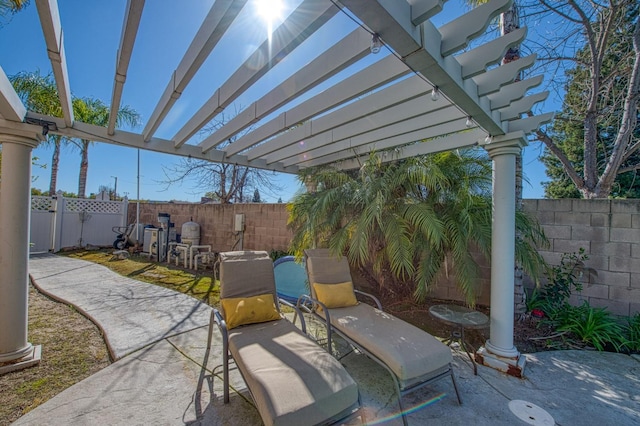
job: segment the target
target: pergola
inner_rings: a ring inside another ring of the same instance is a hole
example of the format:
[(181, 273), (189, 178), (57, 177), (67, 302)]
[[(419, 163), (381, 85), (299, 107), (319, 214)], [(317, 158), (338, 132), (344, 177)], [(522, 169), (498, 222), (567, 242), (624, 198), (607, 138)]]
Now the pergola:
[[(44, 132), (217, 162), (225, 162), (294, 174), (308, 167), (327, 165), (342, 169), (359, 168), (359, 159), (371, 151), (388, 152), (386, 162), (417, 155), (480, 145), (487, 150), (493, 162), (493, 222), (490, 338), (483, 349), (485, 362), (503, 370), (521, 368), (523, 359), (513, 344), (513, 308), (515, 216), (515, 161), (530, 134), (551, 118), (551, 114), (531, 115), (532, 106), (546, 98), (547, 93), (528, 93), (542, 82), (542, 76), (520, 79), (521, 72), (535, 64), (535, 54), (500, 66), (505, 50), (525, 39), (526, 27), (489, 41), (478, 40), (492, 20), (511, 5), (511, 0), (493, 0), (438, 28), (429, 20), (442, 11), (444, 0), (304, 0), (225, 82), (211, 82), (209, 99), (183, 124), (171, 139), (155, 137), (158, 129), (208, 57), (216, 54), (216, 45), (229, 35), (229, 28), (249, 2), (245, 0), (216, 0), (175, 70), (160, 70), (168, 82), (165, 89), (148, 95), (159, 100), (140, 133), (115, 129), (115, 111), (119, 109), (145, 1), (128, 0), (121, 32), (120, 46), (115, 60), (110, 122), (106, 128), (77, 121), (73, 114), (62, 27), (56, 0), (35, 0), (59, 95), (64, 117), (43, 116), (27, 110), (0, 67), (0, 141), (2, 145), (2, 190), (0, 194), (0, 335), (0, 362), (23, 360), (27, 363), (35, 351), (27, 338), (27, 316), (31, 150), (42, 141)], [(343, 19), (354, 27), (347, 36), (337, 38), (330, 47), (279, 83), (270, 85), (265, 95), (256, 99), (239, 114), (202, 140), (194, 142), (194, 135), (254, 86), (270, 84), (264, 76), (332, 20)], [(352, 74), (339, 73), (362, 60), (368, 64)], [(303, 99), (303, 95), (328, 82), (329, 87)]]

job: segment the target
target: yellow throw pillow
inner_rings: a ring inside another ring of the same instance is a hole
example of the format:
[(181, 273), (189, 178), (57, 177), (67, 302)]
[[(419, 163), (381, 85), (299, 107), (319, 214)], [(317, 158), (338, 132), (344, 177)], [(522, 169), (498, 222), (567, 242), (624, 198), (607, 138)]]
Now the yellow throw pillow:
[(328, 308), (336, 308), (352, 306), (358, 304), (354, 291), (352, 282), (346, 282), (335, 284), (327, 284), (313, 283), (313, 287), (316, 294), (316, 298)]
[(221, 303), (223, 310), (228, 330), (242, 325), (264, 322), (281, 319), (280, 315), (275, 305), (273, 294), (265, 294), (256, 296), (240, 298), (231, 298), (221, 299)]

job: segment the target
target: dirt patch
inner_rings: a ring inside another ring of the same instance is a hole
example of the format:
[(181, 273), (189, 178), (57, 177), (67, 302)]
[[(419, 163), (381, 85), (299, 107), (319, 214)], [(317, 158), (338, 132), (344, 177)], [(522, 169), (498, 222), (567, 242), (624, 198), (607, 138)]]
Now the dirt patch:
[(41, 294), (30, 285), (29, 294), (29, 302), (28, 341), (35, 345), (42, 345), (42, 359), (40, 364), (34, 367), (0, 376), (0, 425), (8, 425), (23, 415), (67, 388), (109, 365), (108, 351), (99, 329), (89, 320), (70, 306), (56, 302)]

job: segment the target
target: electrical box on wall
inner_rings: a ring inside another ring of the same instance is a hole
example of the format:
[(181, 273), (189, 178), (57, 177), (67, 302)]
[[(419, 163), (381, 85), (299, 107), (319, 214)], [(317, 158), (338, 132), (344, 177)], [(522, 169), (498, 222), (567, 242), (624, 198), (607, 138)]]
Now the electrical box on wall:
[(237, 214), (235, 215), (234, 226), (234, 231), (237, 232), (242, 232), (244, 231), (245, 221), (245, 215), (243, 214)]

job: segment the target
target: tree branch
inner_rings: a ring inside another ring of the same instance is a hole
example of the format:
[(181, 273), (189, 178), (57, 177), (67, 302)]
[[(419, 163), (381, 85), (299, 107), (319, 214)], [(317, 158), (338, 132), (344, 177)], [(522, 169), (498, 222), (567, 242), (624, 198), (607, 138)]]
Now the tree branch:
[(540, 3), (550, 10), (567, 20), (581, 25), (582, 21), (578, 20), (565, 13), (561, 11), (560, 10), (559, 8), (551, 6), (548, 2), (544, 0), (540, 0)]
[(634, 171), (640, 170), (640, 164), (637, 164), (637, 165), (626, 167), (621, 168), (618, 170), (618, 174), (621, 174), (629, 172)]
[[(539, 129), (536, 132), (537, 139), (543, 143), (558, 159), (561, 163), (565, 172), (580, 191), (585, 188), (585, 182), (578, 174), (564, 152), (556, 145), (548, 134)], [(527, 115), (531, 116), (533, 115), (530, 111)]]
[(632, 134), (637, 124), (638, 117), (637, 116), (638, 103), (640, 99), (640, 18), (636, 17), (636, 22), (632, 38), (635, 55), (635, 61), (629, 81), (626, 98), (624, 103), (623, 114), (618, 133), (616, 137), (611, 155), (598, 184), (598, 191), (608, 191), (611, 187), (619, 170), (631, 139)]

